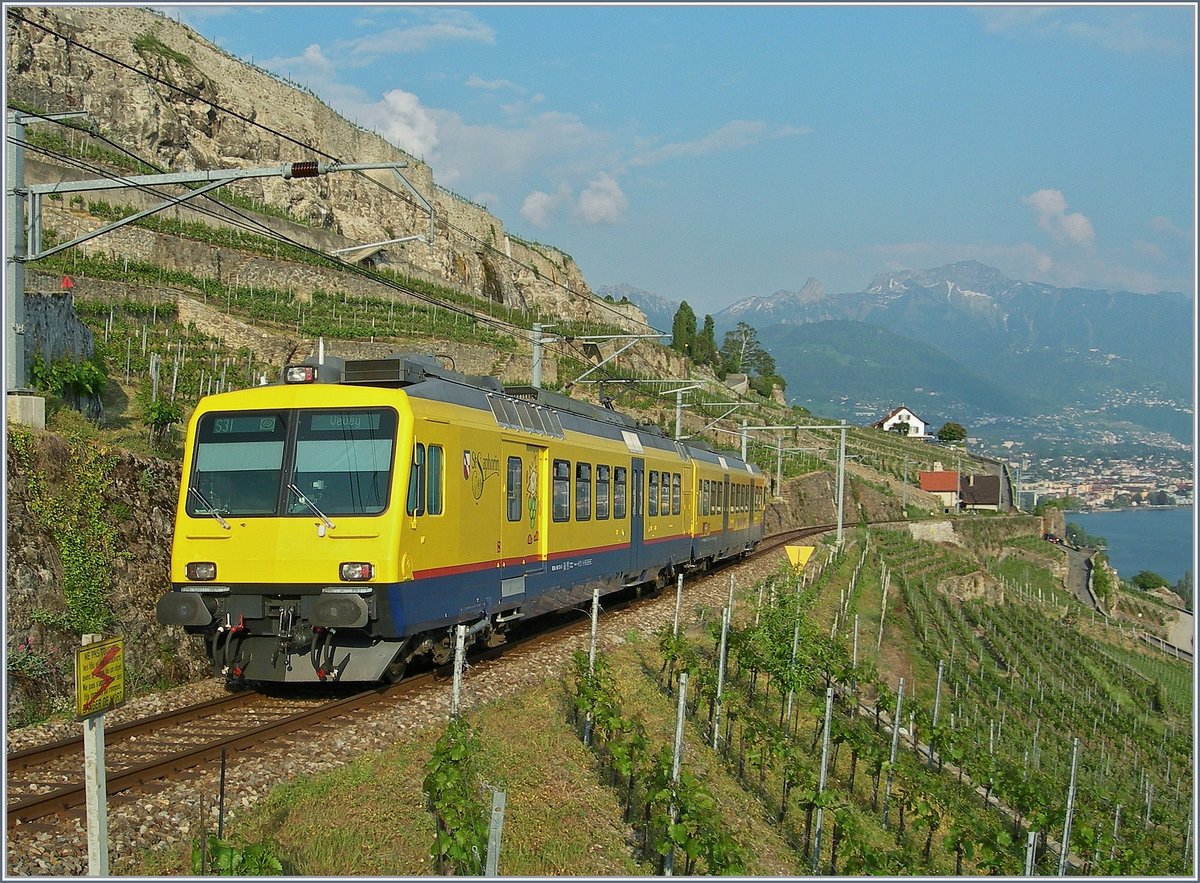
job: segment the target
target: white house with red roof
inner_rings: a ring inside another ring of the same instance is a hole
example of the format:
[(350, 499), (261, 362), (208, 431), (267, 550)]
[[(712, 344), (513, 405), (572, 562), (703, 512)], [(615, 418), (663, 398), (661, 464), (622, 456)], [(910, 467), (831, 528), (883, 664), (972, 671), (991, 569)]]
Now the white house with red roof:
[(879, 428), (885, 431), (895, 431), (903, 434), (904, 430), (899, 428), (901, 424), (908, 424), (907, 436), (915, 438), (927, 438), (927, 423), (905, 406), (901, 405), (893, 410), (881, 420), (871, 425), (875, 428)]

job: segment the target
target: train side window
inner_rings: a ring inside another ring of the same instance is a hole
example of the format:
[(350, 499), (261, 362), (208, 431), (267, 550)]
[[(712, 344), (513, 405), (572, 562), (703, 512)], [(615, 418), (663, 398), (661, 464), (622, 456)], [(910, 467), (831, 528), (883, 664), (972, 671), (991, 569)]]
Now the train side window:
[(512, 522), (518, 522), (522, 520), (521, 503), (521, 495), (523, 487), (522, 474), (522, 460), (518, 457), (508, 457), (507, 462), (507, 490), (506, 494), (507, 510), (507, 521)]
[(552, 519), (557, 522), (564, 522), (570, 520), (570, 480), (571, 470), (569, 461), (556, 459), (553, 463), (552, 512)]
[(576, 464), (576, 487), (575, 512), (577, 521), (586, 521), (591, 519), (591, 464), (581, 462)]
[(595, 503), (597, 520), (609, 519), (610, 509), (610, 467), (606, 465), (596, 465), (596, 482)]
[(672, 515), (679, 515), (681, 511), (682, 477), (680, 473), (672, 473), (671, 504), (671, 511)]
[(626, 468), (617, 466), (613, 471), (613, 503), (612, 507), (614, 519), (624, 519), (626, 515), (626, 492), (627, 472)]
[(656, 470), (650, 470), (648, 474), (649, 488), (647, 499), (647, 516), (657, 516), (658, 512), (658, 496), (659, 474)]
[(439, 445), (430, 445), (427, 450), (426, 505), (426, 513), (430, 515), (442, 515), (444, 506), (444, 497), (443, 493), (444, 481), (444, 448)]
[(660, 514), (668, 517), (671, 513), (671, 477), (670, 473), (664, 471), (661, 475), (661, 493)]
[(426, 473), (426, 452), (424, 444), (415, 443), (411, 467), (406, 510), (408, 515), (424, 515)]
[(707, 517), (710, 513), (709, 509), (710, 505), (710, 488), (708, 480), (702, 480), (701, 485), (701, 493), (700, 514)]

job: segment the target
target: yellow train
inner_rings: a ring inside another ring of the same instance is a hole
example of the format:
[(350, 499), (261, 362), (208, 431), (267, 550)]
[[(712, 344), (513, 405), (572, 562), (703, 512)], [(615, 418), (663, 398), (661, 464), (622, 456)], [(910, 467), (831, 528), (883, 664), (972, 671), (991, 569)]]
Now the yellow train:
[(456, 625), (470, 625), (470, 642), (501, 643), (511, 623), (590, 600), (597, 586), (602, 594), (640, 585), (666, 586), (677, 574), (751, 551), (762, 538), (765, 480), (762, 471), (735, 455), (673, 440), (610, 410), (530, 387), (504, 389), (496, 378), (464, 376), (425, 356), (398, 354), (385, 359), (344, 361), (333, 358), (287, 366), (279, 383), (204, 397), (189, 420), (171, 560), (171, 589), (157, 604), (157, 620), (203, 637), (215, 671), (235, 682), (325, 682), (397, 679), (413, 658), (428, 654), (438, 664), (451, 658)]

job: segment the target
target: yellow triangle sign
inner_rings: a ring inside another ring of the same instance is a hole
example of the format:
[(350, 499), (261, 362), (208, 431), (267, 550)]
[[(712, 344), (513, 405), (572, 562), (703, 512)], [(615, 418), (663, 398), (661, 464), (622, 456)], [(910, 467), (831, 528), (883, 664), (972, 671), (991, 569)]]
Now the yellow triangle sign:
[(797, 569), (802, 569), (807, 563), (815, 549), (815, 546), (784, 546), (785, 550), (789, 560), (793, 567)]

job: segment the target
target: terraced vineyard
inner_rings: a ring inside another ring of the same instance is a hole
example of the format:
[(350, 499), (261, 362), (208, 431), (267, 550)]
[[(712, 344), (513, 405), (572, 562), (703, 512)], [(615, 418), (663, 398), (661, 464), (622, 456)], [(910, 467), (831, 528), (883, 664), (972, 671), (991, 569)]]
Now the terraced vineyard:
[[(802, 856), (804, 866), (820, 874), (1022, 874), (1032, 852), (1035, 873), (1156, 875), (1185, 874), (1191, 862), (1191, 667), (1161, 655), (1151, 656), (1089, 616), (1057, 586), (1049, 570), (1020, 559), (980, 562), (967, 552), (915, 540), (906, 532), (860, 530), (842, 550), (805, 577), (786, 574), (733, 596), (732, 624), (722, 637), (723, 616), (714, 611), (705, 633), (660, 635), (661, 689), (672, 698), (686, 672), (688, 717)], [(658, 810), (658, 834), (648, 813), (643, 837), (665, 852), (692, 844), (688, 867), (699, 873), (729, 870), (729, 843), (703, 864), (714, 841), (701, 813), (679, 810), (679, 828), (670, 828), (665, 802)], [(606, 764), (636, 765), (636, 728), (621, 720), (619, 685), (580, 677), (587, 710), (608, 709), (597, 743)], [(697, 797), (671, 791), (680, 807)], [(1070, 849), (1064, 864), (1061, 843), (1067, 826)]]

